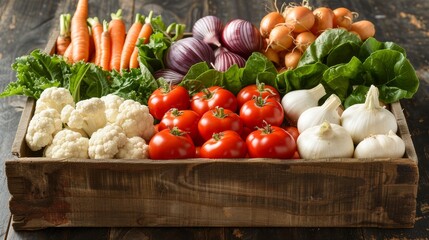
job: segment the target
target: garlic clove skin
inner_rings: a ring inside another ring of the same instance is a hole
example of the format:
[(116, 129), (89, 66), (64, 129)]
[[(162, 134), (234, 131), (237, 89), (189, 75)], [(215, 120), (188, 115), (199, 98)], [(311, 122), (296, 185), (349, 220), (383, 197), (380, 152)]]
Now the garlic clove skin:
[(354, 143), (357, 144), (365, 138), (377, 134), (384, 134), (390, 131), (396, 133), (398, 128), (395, 116), (388, 110), (380, 106), (378, 98), (379, 95), (378, 88), (372, 85), (368, 92), (365, 103), (353, 105), (344, 110), (341, 116), (341, 124), (351, 135)]
[(308, 128), (300, 134), (297, 140), (297, 145), (299, 154), (301, 158), (308, 159), (333, 158), (352, 158), (354, 151), (354, 146), (353, 141), (349, 133), (341, 126), (337, 124), (332, 124), (326, 121), (322, 123), (322, 124)]
[(354, 158), (402, 158), (405, 153), (405, 144), (402, 138), (396, 135), (392, 130), (387, 134), (379, 134), (368, 137), (363, 140), (356, 146), (354, 154)]
[(311, 107), (303, 112), (298, 119), (297, 126), (299, 132), (302, 132), (311, 127), (322, 124), (325, 121), (336, 124), (340, 125), (340, 116), (337, 110), (340, 105), (341, 105), (341, 101), (337, 95), (332, 94), (325, 102), (322, 106)]
[(312, 107), (318, 106), (318, 102), (326, 93), (326, 92), (322, 84), (318, 84), (317, 86), (311, 89), (307, 89), (297, 90), (289, 92), (282, 97), (281, 103), (283, 107), (285, 114), (286, 118), (292, 126), (297, 126), (297, 122), (301, 114), (306, 110)]

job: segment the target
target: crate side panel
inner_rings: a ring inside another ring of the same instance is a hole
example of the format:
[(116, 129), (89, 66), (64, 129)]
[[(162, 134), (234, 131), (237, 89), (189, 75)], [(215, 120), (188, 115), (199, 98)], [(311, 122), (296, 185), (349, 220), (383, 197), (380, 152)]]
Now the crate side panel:
[(283, 226), (324, 227), (330, 226), (353, 227), (363, 226), (382, 227), (411, 227), (414, 221), (417, 180), (414, 176), (417, 169), (415, 162), (406, 159), (373, 161), (346, 159), (335, 161), (306, 161), (244, 160), (215, 161), (207, 160), (158, 162), (154, 161), (91, 161), (87, 162), (66, 160), (58, 161), (31, 161), (31, 159), (21, 159), (21, 161), (9, 161), (6, 165), (12, 197), (10, 204), (11, 211), (14, 216), (14, 227), (18, 229), (58, 226)]

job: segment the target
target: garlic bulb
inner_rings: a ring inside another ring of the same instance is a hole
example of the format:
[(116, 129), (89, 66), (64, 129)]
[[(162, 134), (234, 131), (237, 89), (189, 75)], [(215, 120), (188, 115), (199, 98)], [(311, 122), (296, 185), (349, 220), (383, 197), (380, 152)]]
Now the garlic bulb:
[(364, 139), (356, 146), (354, 156), (356, 158), (402, 158), (405, 152), (405, 144), (403, 140), (392, 131), (387, 134), (379, 134), (373, 135)]
[(351, 135), (355, 144), (357, 144), (365, 138), (377, 134), (385, 134), (390, 131), (397, 132), (397, 124), (395, 116), (388, 110), (380, 106), (378, 96), (379, 98), (379, 92), (377, 87), (371, 85), (366, 97), (365, 103), (353, 105), (345, 109), (341, 117), (341, 124)]
[(309, 108), (313, 107), (318, 106), (318, 102), (326, 93), (326, 92), (322, 84), (320, 84), (315, 87), (311, 89), (307, 89), (297, 90), (289, 92), (282, 98), (281, 103), (285, 112), (285, 117), (289, 120), (290, 124), (296, 126), (298, 120), (301, 113)]
[(322, 106), (311, 107), (303, 112), (300, 116), (298, 120), (297, 127), (299, 132), (302, 132), (308, 128), (314, 126), (319, 125), (326, 121), (340, 125), (340, 116), (337, 110), (337, 108), (341, 105), (341, 101), (337, 95), (333, 94), (324, 102)]
[(322, 124), (308, 128), (300, 134), (297, 140), (297, 145), (299, 154), (302, 158), (306, 159), (329, 158), (340, 158), (342, 157), (347, 158), (353, 156), (354, 149), (354, 145), (352, 139), (350, 135), (342, 126), (324, 121)]

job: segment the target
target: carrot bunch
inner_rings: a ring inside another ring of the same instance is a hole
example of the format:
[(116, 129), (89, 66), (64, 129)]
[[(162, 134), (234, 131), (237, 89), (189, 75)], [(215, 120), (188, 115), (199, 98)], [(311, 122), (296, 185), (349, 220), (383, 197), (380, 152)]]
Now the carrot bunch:
[(275, 63), (280, 71), (288, 69), (294, 69), (297, 65), (303, 53), (309, 45), (313, 43), (321, 33), (328, 29), (335, 28), (343, 28), (355, 34), (364, 40), (375, 35), (375, 28), (373, 23), (367, 20), (354, 21), (358, 14), (344, 7), (333, 9), (326, 7), (320, 7), (313, 9), (305, 0), (302, 5), (290, 5), (285, 7), (282, 11), (276, 10), (268, 13), (261, 19), (260, 26), (260, 33), (265, 39), (266, 44), (263, 52), (268, 59)]
[[(61, 15), (60, 34), (57, 40), (56, 50), (56, 54), (61, 55), (70, 63), (74, 63), (80, 61), (91, 62), (108, 71), (112, 70), (121, 71), (139, 67), (137, 59), (138, 53), (138, 49), (136, 45), (141, 38), (147, 43), (153, 31), (151, 23), (152, 11), (147, 18), (140, 14), (136, 14), (135, 20), (127, 31), (125, 22), (122, 17), (122, 10), (120, 9), (115, 13), (111, 13), (111, 20), (102, 22), (96, 17), (88, 18), (88, 0), (79, 0), (71, 21), (70, 16), (65, 14)], [(67, 44), (66, 40), (69, 40)]]

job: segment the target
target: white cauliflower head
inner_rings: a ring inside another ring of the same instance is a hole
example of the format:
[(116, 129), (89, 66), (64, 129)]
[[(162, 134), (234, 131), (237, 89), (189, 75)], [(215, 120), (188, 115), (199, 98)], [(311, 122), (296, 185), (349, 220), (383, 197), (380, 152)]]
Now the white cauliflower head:
[(153, 116), (149, 112), (148, 107), (137, 102), (133, 100), (126, 100), (119, 106), (118, 113), (116, 119), (115, 124), (121, 127), (129, 138), (136, 136), (140, 136), (148, 142), (155, 132), (154, 124), (154, 120)]
[(60, 113), (61, 113), (62, 109), (67, 105), (74, 107), (75, 105), (73, 98), (69, 90), (64, 88), (56, 87), (51, 87), (46, 89), (41, 93), (40, 98), (36, 101), (35, 114), (36, 114), (46, 109), (54, 109)]
[(127, 142), (127, 138), (122, 128), (116, 125), (106, 125), (105, 127), (101, 128), (94, 132), (89, 140), (89, 145), (88, 152), (90, 159), (112, 159)]
[(70, 128), (77, 129), (82, 129), (90, 136), (96, 131), (101, 128), (105, 126), (107, 122), (105, 112), (105, 105), (103, 101), (99, 98), (92, 98), (84, 100), (77, 103), (75, 108), (69, 105), (65, 106), (61, 112), (61, 118), (62, 122), (67, 124)]
[(39, 112), (34, 115), (30, 121), (25, 138), (27, 144), (29, 148), (33, 151), (37, 151), (48, 145), (52, 142), (54, 135), (62, 129), (62, 124), (59, 113), (57, 110), (50, 108), (51, 109), (46, 109)]
[(110, 123), (114, 123), (118, 114), (118, 110), (120, 105), (125, 101), (125, 99), (116, 95), (112, 94), (108, 94), (108, 95), (101, 97), (101, 99), (105, 104), (106, 108), (105, 110), (107, 121)]
[(76, 158), (87, 159), (88, 155), (89, 139), (83, 136), (78, 132), (68, 129), (63, 129), (57, 133), (53, 139), (52, 143), (46, 147), (44, 153), (45, 157), (52, 158)]
[(136, 136), (137, 137), (127, 138), (126, 144), (121, 148), (119, 150), (115, 157), (121, 159), (147, 159), (148, 157), (148, 146), (143, 138)]

